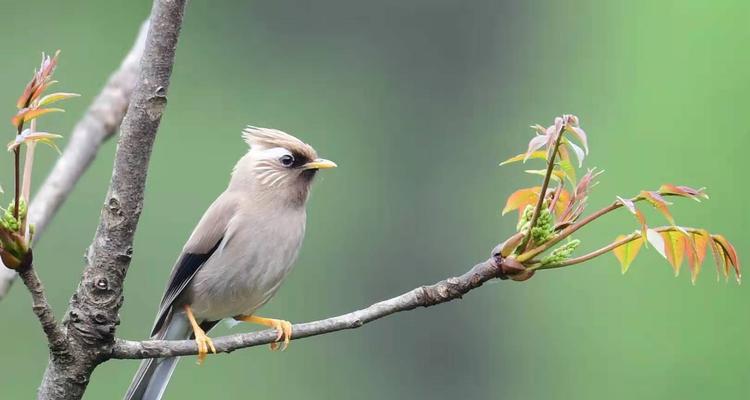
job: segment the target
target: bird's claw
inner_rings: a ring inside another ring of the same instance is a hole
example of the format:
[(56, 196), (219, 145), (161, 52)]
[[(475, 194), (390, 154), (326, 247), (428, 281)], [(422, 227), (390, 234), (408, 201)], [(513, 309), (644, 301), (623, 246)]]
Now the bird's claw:
[[(292, 334), (292, 325), (289, 321), (277, 319), (261, 317), (252, 315), (243, 315), (235, 317), (236, 320), (252, 323), (260, 324), (274, 329), (278, 332), (274, 342), (273, 341), (270, 345), (271, 350), (279, 350), (284, 351), (288, 346), (290, 342)], [(279, 341), (283, 342), (281, 346), (279, 346)]]
[(210, 337), (209, 337), (203, 332), (196, 332), (195, 341), (198, 347), (198, 360), (197, 362), (199, 365), (203, 363), (210, 349), (212, 353), (216, 354), (216, 349)]
[[(283, 320), (272, 320), (272, 327), (277, 330), (277, 336), (274, 343), (273, 341), (270, 345), (272, 351), (279, 350), (284, 351), (289, 345), (291, 339), (292, 329), (292, 325), (289, 321)], [(283, 340), (281, 346), (279, 346), (279, 341)]]

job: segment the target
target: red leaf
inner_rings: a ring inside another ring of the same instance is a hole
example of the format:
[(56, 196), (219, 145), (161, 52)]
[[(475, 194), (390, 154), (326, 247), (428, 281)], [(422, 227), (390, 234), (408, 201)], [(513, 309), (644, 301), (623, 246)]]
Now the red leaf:
[(724, 236), (715, 234), (711, 236), (714, 242), (718, 244), (721, 248), (724, 254), (725, 270), (725, 278), (728, 274), (728, 270), (730, 266), (734, 269), (736, 278), (739, 284), (741, 280), (741, 268), (738, 256), (734, 247)]
[(675, 225), (675, 221), (668, 208), (669, 203), (659, 194), (655, 192), (647, 191), (641, 191), (640, 196), (648, 202), (663, 214), (668, 221), (673, 225)]
[(709, 197), (705, 192), (705, 188), (696, 189), (686, 186), (679, 186), (668, 184), (663, 184), (659, 189), (659, 193), (664, 195), (665, 194), (673, 195), (690, 198), (695, 200), (699, 202), (701, 198), (708, 199)]

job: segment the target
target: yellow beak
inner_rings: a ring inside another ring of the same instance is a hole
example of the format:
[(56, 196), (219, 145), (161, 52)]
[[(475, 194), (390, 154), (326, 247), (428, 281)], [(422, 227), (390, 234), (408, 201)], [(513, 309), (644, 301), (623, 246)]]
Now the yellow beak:
[(312, 169), (325, 169), (336, 168), (337, 164), (329, 160), (319, 158), (314, 160), (303, 165), (302, 167), (307, 170)]

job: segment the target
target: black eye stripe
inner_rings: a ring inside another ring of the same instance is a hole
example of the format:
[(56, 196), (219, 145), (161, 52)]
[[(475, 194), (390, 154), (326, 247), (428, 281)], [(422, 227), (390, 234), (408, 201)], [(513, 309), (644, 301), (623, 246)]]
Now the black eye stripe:
[(279, 162), (284, 166), (290, 168), (296, 168), (306, 164), (309, 160), (308, 158), (302, 155), (292, 155), (286, 154), (279, 158)]

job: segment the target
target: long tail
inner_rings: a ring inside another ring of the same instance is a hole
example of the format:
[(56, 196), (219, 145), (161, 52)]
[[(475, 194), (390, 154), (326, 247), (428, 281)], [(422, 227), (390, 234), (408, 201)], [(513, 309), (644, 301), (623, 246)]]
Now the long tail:
[[(171, 358), (153, 359), (147, 359), (143, 360), (124, 398), (126, 400), (157, 400), (161, 399), (179, 359), (178, 357), (169, 357)], [(160, 332), (154, 335), (153, 339), (176, 340), (183, 340), (191, 337), (192, 331), (188, 322), (183, 313), (172, 313), (169, 317), (169, 321)]]

